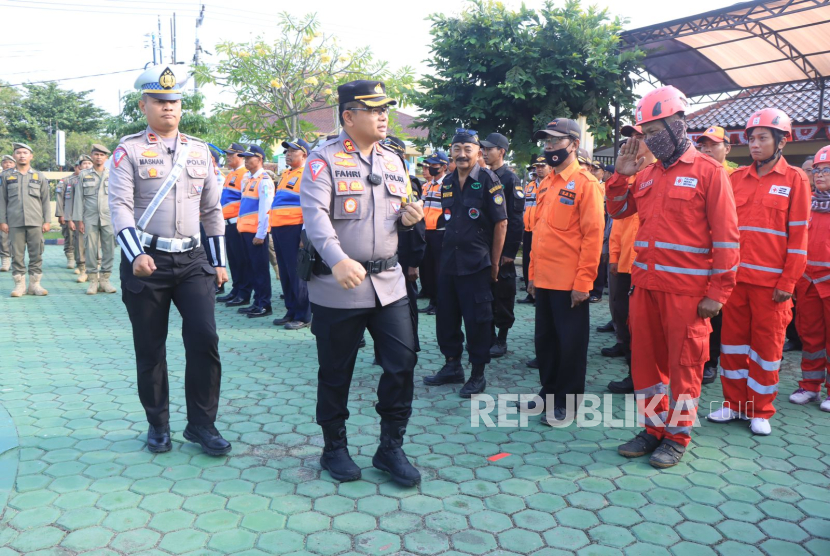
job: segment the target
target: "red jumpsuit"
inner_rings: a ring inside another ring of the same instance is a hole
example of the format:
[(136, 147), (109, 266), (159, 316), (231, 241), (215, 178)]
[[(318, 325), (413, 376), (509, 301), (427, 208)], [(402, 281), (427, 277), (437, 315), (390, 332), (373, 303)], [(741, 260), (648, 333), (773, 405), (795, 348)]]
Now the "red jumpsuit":
[(754, 164), (734, 171), (731, 178), (738, 214), (740, 237), (740, 263), (735, 290), (723, 310), (723, 321), (721, 358), (724, 405), (749, 417), (770, 418), (775, 412), (773, 405), (778, 389), (778, 379), (786, 330), (791, 318), (792, 301), (777, 303), (773, 301), (773, 289), (792, 293), (805, 268), (807, 257), (807, 230), (811, 196), (809, 184), (803, 171), (789, 166), (781, 156), (771, 171), (759, 178)]
[(830, 395), (830, 374), (825, 373), (828, 365), (827, 355), (830, 348), (830, 213), (813, 212), (808, 227), (808, 251), (806, 270), (796, 286), (797, 307), (796, 324), (803, 346), (801, 367), (803, 376), (798, 386), (808, 391), (819, 392), (824, 381)]
[[(632, 333), (632, 375), (641, 420), (649, 433), (660, 439), (667, 438), (685, 446), (690, 442), (691, 427), (696, 417), (704, 363), (708, 360), (709, 321), (698, 316), (697, 307), (704, 296), (724, 304), (734, 287), (739, 251), (736, 211), (728, 176), (721, 165), (691, 147), (667, 170), (658, 161), (639, 172), (630, 187), (627, 177), (616, 174), (606, 183), (608, 211), (615, 220), (638, 213), (640, 222), (634, 245), (637, 254), (632, 269), (633, 294), (630, 300), (629, 322)], [(672, 403), (667, 400), (670, 386)]]

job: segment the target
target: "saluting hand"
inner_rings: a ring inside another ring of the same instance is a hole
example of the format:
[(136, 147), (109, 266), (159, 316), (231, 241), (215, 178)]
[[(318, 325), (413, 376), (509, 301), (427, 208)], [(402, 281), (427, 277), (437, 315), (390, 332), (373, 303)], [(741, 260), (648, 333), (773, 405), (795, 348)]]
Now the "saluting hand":
[(133, 274), (138, 277), (148, 277), (156, 270), (156, 266), (152, 257), (147, 254), (141, 254), (133, 260)]
[(361, 264), (354, 260), (347, 258), (337, 263), (332, 268), (332, 274), (340, 285), (345, 289), (354, 289), (366, 278), (366, 270)]
[(228, 282), (228, 276), (227, 271), (225, 267), (215, 267), (216, 273), (216, 283), (217, 287), (221, 287), (224, 283)]
[(637, 158), (640, 140), (631, 138), (622, 146), (618, 155), (615, 165), (615, 172), (624, 176), (630, 176), (634, 175), (642, 169), (646, 161), (645, 157)]
[(423, 202), (419, 201), (412, 203), (407, 203), (405, 200), (401, 205), (401, 221), (404, 226), (408, 227), (413, 226), (424, 219)]

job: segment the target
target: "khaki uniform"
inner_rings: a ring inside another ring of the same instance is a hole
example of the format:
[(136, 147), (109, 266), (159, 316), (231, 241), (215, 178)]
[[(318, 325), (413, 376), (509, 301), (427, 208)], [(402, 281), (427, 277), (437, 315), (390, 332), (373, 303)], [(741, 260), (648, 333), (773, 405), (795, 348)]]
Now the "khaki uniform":
[[(68, 262), (74, 262), (74, 250), (73, 233), (69, 226), (68, 221), (65, 219), (63, 224), (61, 224), (61, 231), (64, 241), (64, 252)], [(65, 197), (65, 192), (67, 187), (66, 178), (58, 182), (55, 192), (55, 216), (59, 218), (65, 217), (64, 205)]]
[[(99, 173), (92, 169), (83, 170), (78, 176), (73, 199), (72, 215), (75, 222), (83, 221), (85, 229), (85, 243), (86, 251), (90, 257), (90, 267), (87, 271), (92, 274), (101, 273), (111, 273), (113, 265), (115, 241), (108, 202), (109, 170), (105, 168)], [(96, 263), (99, 252), (101, 256), (100, 271)]]
[[(354, 148), (351, 140), (344, 131), (339, 137), (322, 143), (309, 156), (302, 179), (300, 192), (304, 224), (310, 240), (330, 269), (347, 257), (362, 262), (392, 258), (397, 252), (401, 200), (407, 196), (407, 175), (399, 157), (390, 150), (377, 144), (367, 160)], [(356, 288), (344, 291), (332, 274), (313, 276), (308, 285), (310, 301), (314, 304), (332, 308), (367, 308), (376, 306), (376, 297), (384, 307), (407, 296), (403, 273), (399, 265), (393, 269), (375, 274), (367, 274), (366, 279)], [(381, 177), (382, 183), (374, 187), (368, 180), (370, 174)]]
[(0, 223), (9, 224), (13, 276), (22, 276), (26, 274), (25, 255), (27, 249), (29, 258), (28, 275), (33, 276), (42, 274), (42, 256), (44, 245), (42, 226), (51, 221), (50, 208), (50, 191), (47, 179), (43, 173), (30, 168), (24, 175), (13, 168), (0, 173)]
[[(64, 199), (63, 203), (64, 217), (66, 221), (74, 220), (73, 217), (74, 193), (78, 183), (78, 175), (72, 175), (64, 180)], [(85, 234), (82, 234), (77, 228), (72, 234), (72, 238), (76, 263), (81, 270), (85, 270)]]

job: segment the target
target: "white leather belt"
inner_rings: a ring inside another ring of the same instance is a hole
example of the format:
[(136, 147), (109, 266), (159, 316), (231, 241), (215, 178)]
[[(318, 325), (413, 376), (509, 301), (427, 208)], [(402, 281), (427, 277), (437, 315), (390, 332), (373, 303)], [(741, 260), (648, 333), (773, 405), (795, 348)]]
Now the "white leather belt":
[(171, 253), (176, 253), (187, 252), (195, 248), (200, 246), (200, 237), (179, 239), (180, 238), (164, 238), (152, 235), (145, 232), (138, 232), (139, 238), (143, 247)]
[(229, 225), (236, 224), (238, 220), (238, 217), (236, 217), (229, 219), (225, 220), (226, 225)]

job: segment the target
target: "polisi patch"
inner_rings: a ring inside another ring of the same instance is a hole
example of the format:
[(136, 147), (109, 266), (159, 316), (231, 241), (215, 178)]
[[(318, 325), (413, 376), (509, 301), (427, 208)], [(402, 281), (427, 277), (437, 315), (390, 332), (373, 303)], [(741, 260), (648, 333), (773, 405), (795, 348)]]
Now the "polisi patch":
[(776, 185), (772, 185), (769, 191), (770, 194), (776, 195), (784, 197), (790, 197), (791, 187), (787, 186)]
[(316, 180), (320, 174), (327, 166), (326, 162), (320, 159), (315, 159), (309, 162), (309, 167), (311, 174), (312, 180)]
[(696, 178), (686, 177), (682, 177), (678, 176), (675, 180), (674, 185), (676, 186), (692, 188), (696, 188), (698, 181)]

